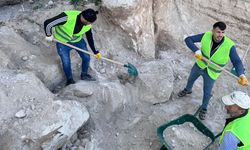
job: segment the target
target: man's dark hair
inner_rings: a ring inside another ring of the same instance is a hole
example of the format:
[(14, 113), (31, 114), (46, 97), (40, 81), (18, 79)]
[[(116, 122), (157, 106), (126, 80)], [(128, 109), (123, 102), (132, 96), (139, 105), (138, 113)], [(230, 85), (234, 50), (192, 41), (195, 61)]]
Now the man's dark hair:
[(83, 17), (83, 18), (92, 23), (97, 19), (97, 17), (98, 11), (96, 11), (92, 9), (87, 9), (83, 11), (82, 10), (81, 14)]
[(217, 22), (213, 25), (213, 29), (215, 29), (217, 27), (221, 30), (225, 30), (226, 28), (226, 24), (225, 23), (220, 21), (221, 22)]

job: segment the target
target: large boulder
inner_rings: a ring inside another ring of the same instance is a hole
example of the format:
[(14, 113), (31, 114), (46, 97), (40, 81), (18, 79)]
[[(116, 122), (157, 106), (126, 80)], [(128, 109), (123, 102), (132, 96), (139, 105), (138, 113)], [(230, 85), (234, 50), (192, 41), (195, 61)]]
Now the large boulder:
[(68, 86), (64, 89), (58, 93), (61, 97), (67, 98), (70, 99), (79, 98), (79, 100), (86, 99), (89, 103), (93, 103), (91, 105), (90, 111), (93, 113), (97, 113), (96, 115), (100, 116), (99, 115), (108, 120), (109, 119), (118, 111), (122, 110), (125, 104), (129, 102), (131, 97), (130, 92), (125, 86), (121, 84), (116, 80), (116, 82), (99, 82), (101, 83), (95, 82), (79, 81), (75, 84)]
[(34, 150), (39, 149), (42, 147), (45, 149), (60, 148), (76, 133), (78, 129), (86, 123), (89, 118), (89, 114), (86, 107), (72, 100), (71, 101), (67, 100), (62, 101), (60, 100), (54, 101), (54, 96), (33, 73), (23, 73), (15, 71), (1, 70), (0, 77), (0, 105), (0, 146), (2, 150), (15, 149), (19, 149)]
[(144, 63), (142, 65), (140, 68), (140, 75), (139, 77), (142, 83), (141, 82), (140, 92), (139, 92), (141, 100), (149, 102), (154, 104), (168, 101), (173, 91), (173, 84), (174, 78), (173, 71), (168, 61), (162, 60), (164, 61), (152, 61)]

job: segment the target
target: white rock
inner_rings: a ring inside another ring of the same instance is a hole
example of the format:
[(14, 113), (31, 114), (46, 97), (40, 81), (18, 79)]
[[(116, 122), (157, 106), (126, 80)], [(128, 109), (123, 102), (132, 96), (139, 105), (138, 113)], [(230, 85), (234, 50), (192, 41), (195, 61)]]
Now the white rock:
[(85, 149), (86, 150), (94, 150), (94, 144), (92, 142), (88, 142), (87, 144), (86, 142)]
[(101, 68), (103, 69), (100, 69), (100, 73), (103, 73), (101, 74), (106, 73), (106, 69), (105, 68)]
[(22, 135), (21, 138), (23, 140), (25, 140), (27, 138), (26, 135)]
[(51, 0), (48, 2), (49, 7), (50, 6), (54, 4), (55, 3)]
[(32, 4), (35, 2), (33, 0), (29, 0), (29, 3)]
[(34, 110), (35, 109), (35, 105), (31, 105), (31, 110)]
[(28, 56), (24, 56), (21, 58), (23, 61), (27, 61), (29, 59)]
[(29, 58), (32, 59), (36, 58), (36, 55), (30, 55)]
[(26, 115), (25, 110), (22, 109), (18, 111), (15, 115), (15, 117), (20, 118), (24, 118)]

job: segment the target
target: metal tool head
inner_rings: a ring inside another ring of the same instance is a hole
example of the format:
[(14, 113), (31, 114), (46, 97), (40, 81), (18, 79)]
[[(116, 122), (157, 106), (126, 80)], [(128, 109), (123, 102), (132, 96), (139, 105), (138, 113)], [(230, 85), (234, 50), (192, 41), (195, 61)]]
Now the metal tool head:
[(128, 73), (130, 76), (137, 77), (138, 76), (138, 72), (135, 66), (130, 63), (126, 64), (125, 63), (124, 67), (128, 68)]

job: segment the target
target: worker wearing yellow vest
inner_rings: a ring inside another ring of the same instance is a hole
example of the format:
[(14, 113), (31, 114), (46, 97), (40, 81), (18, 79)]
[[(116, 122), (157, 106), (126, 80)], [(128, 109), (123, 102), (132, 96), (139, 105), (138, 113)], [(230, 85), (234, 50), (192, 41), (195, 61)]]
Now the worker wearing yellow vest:
[[(101, 58), (101, 54), (95, 48), (94, 42), (91, 29), (91, 25), (97, 18), (98, 11), (91, 9), (87, 9), (83, 11), (71, 10), (65, 11), (58, 15), (52, 18), (48, 19), (44, 22), (44, 28), (46, 36), (46, 41), (51, 41), (55, 38), (60, 41), (77, 47), (81, 49), (87, 50), (86, 43), (82, 36), (85, 34), (89, 45), (98, 60)], [(57, 50), (62, 62), (63, 69), (67, 79), (66, 85), (73, 84), (75, 83), (72, 73), (70, 55), (71, 48), (63, 44), (57, 42), (56, 44)], [(80, 51), (77, 51), (82, 60), (82, 71), (80, 76), (82, 80), (94, 81), (96, 79), (89, 75), (88, 72), (90, 58), (89, 54), (84, 53)]]
[(222, 101), (225, 105), (227, 112), (230, 116), (230, 118), (226, 119), (226, 121), (225, 126), (219, 141), (220, 147), (219, 145), (219, 150), (250, 150), (250, 114), (249, 110), (250, 106), (250, 98), (246, 93), (239, 91), (234, 91), (234, 92), (230, 94), (223, 97), (222, 96)]
[[(185, 41), (188, 47), (195, 53), (194, 55), (197, 60), (193, 67), (189, 76), (187, 84), (184, 90), (180, 91), (178, 94), (179, 97), (182, 97), (192, 93), (192, 88), (194, 83), (200, 75), (203, 77), (203, 99), (201, 108), (199, 114), (199, 119), (204, 120), (206, 116), (208, 104), (210, 99), (212, 96), (212, 89), (217, 78), (219, 77), (222, 70), (218, 68), (211, 64), (207, 64), (206, 62), (202, 60), (202, 56), (208, 59), (214, 63), (222, 67), (226, 65), (230, 57), (230, 59), (233, 65), (236, 69), (236, 71), (239, 77), (238, 83), (244, 86), (248, 85), (248, 81), (244, 73), (245, 70), (241, 61), (236, 51), (235, 45), (233, 41), (226, 36), (224, 34), (227, 25), (223, 22), (216, 22), (213, 26), (212, 32), (210, 31), (200, 34), (192, 36), (186, 37)], [(196, 41), (201, 43), (201, 50), (195, 45)]]

